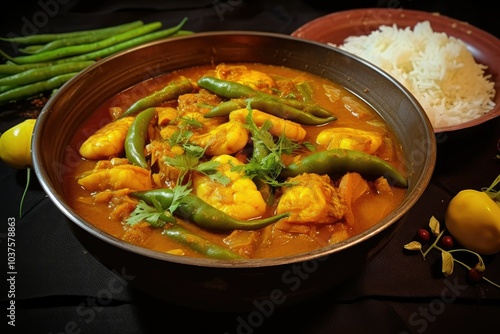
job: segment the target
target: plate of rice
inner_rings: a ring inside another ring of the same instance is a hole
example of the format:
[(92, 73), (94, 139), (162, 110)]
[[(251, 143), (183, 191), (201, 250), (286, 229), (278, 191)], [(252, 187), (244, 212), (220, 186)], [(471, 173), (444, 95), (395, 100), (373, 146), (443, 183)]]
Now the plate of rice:
[(321, 17), (307, 23), (293, 32), (292, 36), (325, 43), (351, 53), (377, 66), (402, 83), (418, 100), (426, 112), (436, 133), (464, 129), (483, 123), (500, 115), (500, 39), (465, 22), (434, 13), (413, 10), (380, 8), (369, 8), (337, 12)]

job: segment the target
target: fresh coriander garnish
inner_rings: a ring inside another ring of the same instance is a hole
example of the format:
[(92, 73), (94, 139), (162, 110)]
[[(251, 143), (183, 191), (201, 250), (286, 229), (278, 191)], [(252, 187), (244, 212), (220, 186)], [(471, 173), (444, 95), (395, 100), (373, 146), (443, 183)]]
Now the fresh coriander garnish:
[(220, 172), (217, 169), (220, 164), (219, 162), (215, 161), (208, 161), (200, 163), (196, 167), (193, 169), (209, 177), (211, 180), (216, 181), (220, 183), (225, 186), (229, 184), (231, 181), (227, 176)]
[(175, 223), (176, 221), (173, 214), (180, 204), (183, 198), (191, 192), (190, 183), (185, 185), (179, 185), (173, 188), (173, 196), (171, 204), (168, 208), (163, 208), (161, 204), (155, 199), (151, 199), (153, 206), (151, 206), (142, 200), (140, 200), (137, 206), (126, 221), (128, 225), (132, 226), (140, 222), (145, 221), (154, 227), (162, 227), (167, 223)]
[(168, 144), (172, 147), (179, 145), (184, 146), (189, 140), (193, 134), (191, 131), (186, 131), (176, 130), (167, 140)]
[(126, 222), (128, 225), (133, 226), (140, 222), (144, 221), (148, 222), (151, 226), (156, 227), (163, 227), (167, 223), (174, 223), (175, 219), (171, 212), (162, 209), (161, 205), (156, 201), (153, 202), (154, 206), (150, 206), (141, 199), (134, 210), (127, 219)]
[(192, 117), (181, 117), (179, 120), (179, 126), (186, 129), (198, 128), (202, 128), (204, 126), (203, 123), (196, 119)]
[(186, 143), (182, 145), (184, 149), (185, 154), (172, 157), (165, 157), (166, 163), (180, 170), (180, 178), (181, 182), (191, 171), (197, 171), (207, 176), (211, 179), (219, 182), (224, 185), (228, 185), (231, 180), (216, 168), (221, 164), (216, 161), (208, 161), (204, 162), (200, 161), (203, 157), (206, 149), (196, 145)]
[(231, 169), (236, 171), (243, 170), (246, 176), (252, 178), (258, 178), (264, 182), (274, 187), (288, 185), (290, 184), (278, 181), (278, 177), (285, 166), (281, 158), (282, 154), (291, 154), (301, 146), (298, 143), (294, 142), (282, 134), (276, 141), (269, 130), (272, 126), (272, 121), (265, 121), (263, 125), (259, 128), (252, 119), (252, 109), (249, 104), (247, 108), (249, 112), (246, 117), (246, 125), (250, 132), (254, 147), (259, 147), (260, 152), (265, 151), (266, 154), (254, 154), (247, 164), (239, 166), (235, 166)]

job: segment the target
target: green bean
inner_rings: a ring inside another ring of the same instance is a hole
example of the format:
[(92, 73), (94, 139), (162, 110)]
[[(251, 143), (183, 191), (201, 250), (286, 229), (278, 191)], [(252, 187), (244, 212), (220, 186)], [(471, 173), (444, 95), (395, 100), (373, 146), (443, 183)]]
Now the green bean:
[[(0, 73), (9, 75), (18, 73), (23, 72), (30, 69), (37, 68), (46, 67), (51, 65), (53, 64), (47, 63), (43, 63), (25, 64), (21, 65), (9, 63), (5, 63), (7, 64), (0, 64)], [(1, 54), (1, 49), (0, 52)]]
[[(194, 194), (187, 194), (181, 201), (175, 212), (176, 215), (203, 228), (214, 230), (227, 231), (238, 229), (245, 230), (255, 230), (276, 222), (281, 219), (289, 216), (289, 213), (284, 213), (266, 218), (249, 220), (242, 220), (236, 219), (228, 215), (224, 212), (212, 206)], [(174, 196), (174, 190), (167, 188), (156, 189), (136, 192), (130, 194), (133, 196), (144, 201), (151, 206), (154, 202), (158, 202), (165, 211), (171, 206)]]
[[(55, 63), (71, 62), (78, 61), (93, 60), (97, 60), (130, 48), (136, 46), (152, 41), (172, 36), (180, 31), (180, 30), (187, 20), (185, 17), (178, 25), (170, 28), (154, 32), (125, 41), (103, 49), (79, 55), (56, 60)], [(184, 33), (188, 33), (185, 30)]]
[[(192, 34), (190, 30), (180, 30), (187, 20), (185, 17), (179, 24), (173, 27), (144, 35), (119, 43), (110, 47), (76, 56), (60, 59), (56, 61), (24, 64), (16, 64), (8, 61), (4, 64), (0, 64), (0, 75), (5, 74), (10, 75), (23, 72), (30, 69), (37, 68), (46, 68), (50, 72), (50, 66), (61, 64), (85, 61), (95, 61), (99, 59), (134, 46), (157, 39), (173, 36), (182, 36)], [(28, 87), (11, 87), (12, 89), (1, 88), (3, 92), (0, 96), (0, 105), (7, 103), (9, 101), (13, 101), (34, 95), (50, 89), (59, 88), (65, 81), (66, 76), (59, 76), (51, 80), (49, 79), (43, 82), (35, 83)], [(0, 49), (0, 54), (8, 56)], [(48, 87), (46, 90), (44, 87)]]
[(192, 35), (194, 32), (190, 30), (183, 30), (181, 29), (174, 33), (175, 34), (170, 35), (170, 37), (178, 37)]
[(134, 165), (139, 166), (143, 168), (148, 168), (148, 164), (146, 160), (144, 152), (147, 133), (148, 127), (152, 119), (156, 113), (156, 108), (148, 108), (137, 115), (130, 127), (126, 136), (125, 143), (125, 148), (126, 158)]
[(94, 43), (77, 45), (73, 45), (30, 55), (13, 57), (8, 56), (7, 59), (17, 64), (35, 63), (51, 61), (76, 55), (87, 54), (87, 53), (103, 49), (134, 38), (145, 35), (159, 29), (162, 25), (161, 22), (153, 22), (112, 36)]
[(111, 37), (118, 34), (143, 26), (143, 21), (136, 21), (132, 23), (118, 28), (112, 31), (95, 34), (87, 34), (79, 36), (69, 37), (58, 39), (50, 42), (44, 45), (38, 46), (34, 46), (32, 45), (19, 50), (24, 53), (35, 54), (43, 52), (62, 48), (63, 47), (73, 46), (97, 42)]
[(10, 90), (6, 92), (0, 94), (0, 105), (2, 105), (25, 98), (31, 97), (43, 92), (58, 88), (70, 79), (75, 76), (78, 72), (69, 73), (56, 76), (47, 80), (34, 83), (18, 87)]
[(181, 95), (192, 92), (194, 88), (193, 84), (191, 83), (189, 79), (183, 78), (178, 81), (173, 81), (160, 90), (137, 101), (128, 108), (120, 117), (130, 116), (142, 110), (152, 107), (158, 106), (158, 105), (167, 101), (172, 100), (177, 98)]
[(227, 248), (218, 245), (208, 240), (196, 235), (191, 233), (187, 230), (177, 225), (166, 229), (161, 233), (167, 236), (178, 242), (187, 246), (196, 252), (201, 253), (205, 255), (210, 258), (224, 260), (228, 260), (243, 259), (245, 258)]
[(33, 54), (37, 52), (41, 49), (45, 47), (45, 45), (29, 45), (27, 46), (19, 49), (19, 52), (26, 54)]
[(22, 36), (7, 38), (0, 38), (2, 40), (7, 42), (23, 44), (27, 45), (38, 44), (42, 44), (46, 43), (63, 38), (80, 36), (85, 35), (91, 34), (112, 33), (121, 29), (128, 27), (132, 27), (141, 25), (144, 23), (141, 21), (135, 21), (133, 22), (127, 23), (110, 27), (79, 31), (63, 33), (47, 34), (38, 34), (27, 36)]
[(407, 180), (390, 164), (386, 161), (376, 156), (360, 151), (345, 149), (330, 149), (332, 150), (320, 151), (313, 153), (298, 161), (292, 163), (282, 170), (280, 176), (285, 178), (299, 175), (303, 173), (327, 174), (331, 174), (351, 172), (358, 172), (365, 175), (378, 177), (383, 176), (391, 183), (403, 187), (407, 187)]
[(0, 93), (2, 93), (6, 92), (15, 88), (16, 87), (10, 86), (0, 86)]
[(62, 64), (31, 69), (9, 76), (0, 79), (0, 86), (6, 85), (9, 86), (19, 86), (35, 82), (44, 80), (61, 74), (74, 72), (78, 72), (86, 68), (94, 63), (94, 61), (87, 61), (83, 62), (79, 62)]

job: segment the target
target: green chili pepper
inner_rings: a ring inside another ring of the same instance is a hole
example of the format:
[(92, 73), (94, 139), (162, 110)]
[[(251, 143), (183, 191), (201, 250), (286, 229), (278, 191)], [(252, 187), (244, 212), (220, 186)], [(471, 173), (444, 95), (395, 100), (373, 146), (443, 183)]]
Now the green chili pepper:
[(312, 95), (313, 95), (311, 86), (310, 85), (308, 82), (302, 82), (296, 86), (303, 98), (306, 103), (312, 101)]
[[(258, 191), (261, 193), (262, 197), (267, 205), (272, 205), (274, 202), (274, 194), (273, 187), (269, 184), (264, 181), (261, 177), (257, 176), (253, 178), (253, 179)], [(270, 151), (262, 141), (256, 140), (258, 141), (253, 141), (253, 148), (252, 159), (255, 159), (257, 161), (263, 161), (270, 153)]]
[(125, 148), (126, 158), (134, 165), (139, 166), (143, 168), (148, 168), (148, 164), (145, 157), (144, 151), (147, 134), (147, 130), (150, 123), (156, 112), (156, 108), (148, 108), (137, 115), (130, 127), (126, 136), (125, 143)]
[(345, 149), (330, 149), (332, 150), (320, 151), (311, 154), (299, 161), (290, 164), (282, 170), (280, 176), (285, 178), (299, 175), (303, 173), (328, 174), (351, 172), (358, 172), (362, 174), (373, 176), (383, 176), (391, 183), (403, 187), (407, 187), (407, 181), (391, 164), (380, 158), (362, 151), (358, 151)]
[(243, 98), (252, 97), (257, 95), (257, 91), (248, 86), (239, 83), (220, 79), (210, 76), (204, 76), (199, 79), (197, 83), (199, 87), (204, 88), (216, 94), (229, 99), (238, 98)]
[(130, 116), (135, 113), (148, 108), (158, 106), (158, 105), (167, 101), (172, 100), (177, 98), (181, 95), (189, 93), (193, 91), (194, 87), (189, 79), (183, 78), (182, 80), (176, 81), (171, 82), (166, 86), (162, 89), (154, 93), (139, 100), (130, 106), (120, 117)]
[[(324, 118), (335, 118), (329, 111), (315, 104), (309, 103), (304, 102), (299, 100), (287, 98), (283, 98), (279, 101), (285, 104), (294, 108), (299, 109), (306, 113), (311, 114), (317, 117)], [(271, 95), (265, 94), (269, 97), (274, 97)]]
[(225, 101), (220, 103), (204, 115), (205, 118), (220, 117), (228, 116), (231, 112), (238, 109), (243, 108), (247, 105), (246, 101), (243, 99), (230, 99), (232, 100)]
[[(260, 100), (274, 101), (274, 105), (283, 104), (296, 109), (304, 113), (316, 116), (317, 118), (325, 118), (325, 120), (321, 123), (319, 119), (315, 119), (312, 124), (321, 124), (334, 120), (336, 118), (327, 110), (318, 105), (294, 99), (283, 98), (255, 90), (248, 86), (239, 83), (216, 78), (209, 76), (204, 76), (198, 80), (198, 86), (211, 91), (216, 94), (229, 99), (233, 99), (250, 98)], [(210, 113), (204, 117), (215, 117), (215, 115), (223, 116), (223, 110), (229, 113), (230, 111), (231, 104), (229, 103)], [(238, 105), (233, 103), (232, 107), (236, 107)]]
[(228, 115), (231, 111), (239, 109), (249, 105), (252, 109), (257, 109), (263, 112), (285, 119), (291, 120), (301, 124), (312, 125), (321, 125), (335, 120), (336, 118), (333, 116), (322, 118), (287, 105), (275, 99), (262, 96), (256, 96), (256, 97), (245, 99), (234, 99), (223, 102), (204, 115), (207, 118), (224, 116)]
[(185, 229), (177, 225), (171, 227), (164, 230), (162, 234), (167, 236), (181, 243), (186, 245), (195, 251), (203, 254), (211, 258), (225, 260), (243, 259), (245, 258), (239, 255), (240, 254), (235, 253), (228, 249), (213, 243), (206, 239), (200, 237), (191, 233)]
[(249, 102), (251, 107), (284, 119), (291, 120), (301, 124), (310, 125), (319, 125), (328, 123), (334, 121), (336, 118), (332, 116), (323, 118), (318, 117), (303, 111), (282, 103), (274, 99), (263, 97), (255, 97), (250, 99), (246, 102)]
[[(201, 199), (197, 196), (192, 194), (188, 194), (181, 200), (179, 206), (175, 209), (175, 214), (180, 217), (198, 225), (199, 227), (215, 230), (224, 230), (226, 231), (238, 229), (243, 230), (255, 230), (276, 222), (281, 219), (289, 216), (289, 213), (284, 213), (267, 218), (251, 220), (239, 220), (232, 217), (212, 206)], [(143, 200), (151, 206), (156, 200), (165, 210), (169, 208), (174, 198), (174, 193), (172, 189), (164, 188), (131, 193), (133, 196)]]

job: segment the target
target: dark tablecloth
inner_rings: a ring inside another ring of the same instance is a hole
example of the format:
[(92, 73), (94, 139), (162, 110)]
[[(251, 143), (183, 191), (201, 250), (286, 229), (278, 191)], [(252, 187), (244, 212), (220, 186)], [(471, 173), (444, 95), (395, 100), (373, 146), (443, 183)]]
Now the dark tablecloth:
[[(426, 227), (431, 215), (442, 221), (449, 200), (461, 189), (487, 187), (500, 172), (500, 160), (494, 157), (499, 154), (500, 122), (499, 118), (468, 130), (438, 135), (438, 159), (431, 183), (386, 248), (364, 268), (363, 272), (328, 292), (299, 304), (263, 313), (257, 310), (246, 313), (216, 313), (177, 306), (147, 296), (127, 285), (122, 273), (111, 272), (86, 251), (71, 232), (64, 216), (46, 196), (33, 172), (24, 204), (24, 215), (19, 218), (18, 207), (27, 178), (25, 171), (10, 168), (0, 162), (0, 247), (5, 274), (1, 282), (2, 325), (10, 332), (37, 333), (265, 333), (465, 333), (470, 332), (497, 333), (500, 326), (500, 289), (486, 283), (469, 284), (466, 279), (466, 271), (458, 265), (451, 276), (445, 277), (440, 273), (440, 255), (437, 251), (429, 254), (425, 262), (418, 253), (409, 254), (403, 251), (403, 245), (412, 240), (418, 228)], [(148, 22), (158, 20), (167, 25), (174, 25), (183, 17), (190, 18), (185, 28), (196, 32), (218, 30), (254, 30), (289, 34), (308, 21), (335, 11), (366, 7), (396, 7), (433, 11), (468, 22), (499, 37), (500, 31), (494, 11), (483, 2), (461, 4), (449, 1), (434, 3), (430, 1), (353, 1), (349, 2), (303, 1), (149, 1), (72, 1), (42, 0), (10, 3), (12, 10), (4, 9), (0, 15), (1, 35), (67, 31), (95, 28), (141, 19)], [(4, 106), (0, 113), (0, 132), (26, 118), (26, 104)], [(15, 218), (15, 286), (10, 284), (8, 271), (7, 230), (9, 216)], [(487, 278), (500, 283), (500, 255), (485, 257)], [(7, 293), (15, 289), (15, 327), (8, 325), (9, 303), (12, 299)]]

